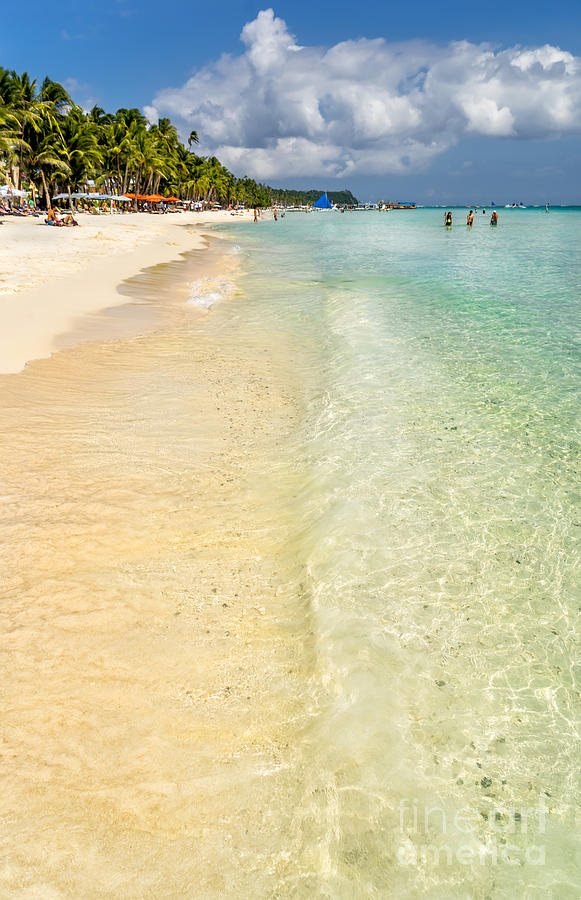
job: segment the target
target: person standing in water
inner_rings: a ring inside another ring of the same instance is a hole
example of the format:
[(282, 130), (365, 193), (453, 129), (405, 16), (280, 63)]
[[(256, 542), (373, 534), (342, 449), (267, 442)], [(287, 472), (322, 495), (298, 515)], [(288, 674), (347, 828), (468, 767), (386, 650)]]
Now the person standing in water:
[(498, 223), (498, 215), (496, 211), (493, 211), (492, 215), (491, 216), (490, 225), (494, 227), (496, 227)]
[(467, 217), (467, 227), (472, 227), (474, 222), (474, 216), (473, 211), (471, 208)]
[(453, 223), (451, 211), (447, 211), (445, 215), (444, 222), (444, 226), (447, 228), (451, 228)]

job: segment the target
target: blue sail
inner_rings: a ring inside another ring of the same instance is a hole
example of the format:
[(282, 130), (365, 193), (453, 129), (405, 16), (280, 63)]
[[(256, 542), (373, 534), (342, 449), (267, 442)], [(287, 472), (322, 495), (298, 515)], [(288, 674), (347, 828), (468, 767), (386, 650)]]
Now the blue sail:
[(327, 196), (327, 192), (324, 192), (318, 200), (313, 204), (313, 208), (324, 209), (331, 209), (332, 205)]

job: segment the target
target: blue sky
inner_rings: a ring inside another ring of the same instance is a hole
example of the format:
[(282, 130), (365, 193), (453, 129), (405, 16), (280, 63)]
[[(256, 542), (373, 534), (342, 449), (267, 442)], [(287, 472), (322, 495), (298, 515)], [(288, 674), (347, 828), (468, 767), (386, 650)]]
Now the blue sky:
[[(169, 114), (184, 131), (191, 126), (201, 131), (203, 152), (215, 152), (238, 174), (263, 175), (269, 183), (291, 186), (349, 187), (362, 198), (415, 199), (419, 202), (509, 202), (581, 202), (581, 142), (578, 113), (581, 47), (581, 9), (580, 0), (550, 3), (493, 0), (479, 4), (450, 0), (443, 4), (418, 0), (414, 4), (278, 2), (270, 19), (256, 15), (268, 6), (239, 0), (211, 3), (139, 0), (64, 0), (51, 4), (32, 1), (3, 15), (0, 65), (63, 81), (79, 103), (106, 107), (137, 106), (162, 115)], [(353, 67), (353, 91), (347, 93), (342, 68)], [(571, 56), (539, 53), (547, 43)], [(391, 61), (399, 59), (402, 86)], [(410, 99), (418, 84), (422, 94), (415, 103)], [(260, 62), (275, 47), (269, 67)], [(538, 53), (523, 62), (522, 49)], [(430, 96), (424, 93), (424, 78), (430, 79)], [(247, 28), (245, 43), (239, 38), (245, 25), (255, 22)], [(380, 127), (391, 116), (390, 133)], [(414, 71), (402, 60), (414, 57)], [(228, 64), (219, 63), (222, 54), (229, 54)], [(536, 109), (535, 90), (543, 101)], [(219, 118), (231, 129), (217, 127)], [(461, 51), (455, 42), (468, 42)]]

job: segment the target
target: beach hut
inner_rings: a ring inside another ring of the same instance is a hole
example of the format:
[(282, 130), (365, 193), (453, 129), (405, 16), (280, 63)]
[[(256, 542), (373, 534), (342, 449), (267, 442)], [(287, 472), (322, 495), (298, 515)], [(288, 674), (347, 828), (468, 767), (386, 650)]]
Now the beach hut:
[(333, 207), (328, 197), (327, 192), (324, 192), (319, 198), (313, 205), (313, 208), (318, 209), (332, 209)]

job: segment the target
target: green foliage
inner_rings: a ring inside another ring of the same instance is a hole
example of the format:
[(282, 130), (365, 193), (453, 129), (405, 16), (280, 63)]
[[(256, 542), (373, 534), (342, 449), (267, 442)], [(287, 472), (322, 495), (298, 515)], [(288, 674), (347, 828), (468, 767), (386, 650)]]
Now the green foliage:
[[(82, 191), (92, 179), (103, 192), (113, 194), (158, 194), (196, 200), (264, 207), (274, 202), (286, 205), (312, 204), (322, 191), (289, 191), (274, 189), (247, 177), (237, 178), (214, 157), (198, 156), (192, 149), (198, 142), (197, 131), (191, 130), (185, 147), (169, 118), (162, 118), (155, 124), (150, 124), (137, 108), (120, 108), (113, 115), (96, 106), (87, 113), (73, 102), (63, 86), (47, 77), (40, 86), (26, 73), (19, 74), (0, 68), (0, 175), (11, 178), (16, 187), (26, 186), (44, 195), (45, 203), (50, 207), (50, 197), (59, 192)], [(329, 193), (331, 201), (342, 204), (356, 204), (356, 198), (348, 191)]]
[[(322, 194), (324, 190), (316, 190), (312, 189), (307, 191), (278, 189), (268, 188), (272, 196), (276, 203), (280, 203), (287, 206), (295, 206), (312, 205)], [(341, 191), (327, 191), (330, 202), (342, 206), (358, 206), (358, 200), (348, 189)]]

